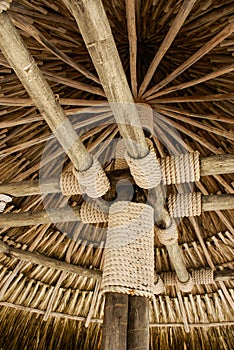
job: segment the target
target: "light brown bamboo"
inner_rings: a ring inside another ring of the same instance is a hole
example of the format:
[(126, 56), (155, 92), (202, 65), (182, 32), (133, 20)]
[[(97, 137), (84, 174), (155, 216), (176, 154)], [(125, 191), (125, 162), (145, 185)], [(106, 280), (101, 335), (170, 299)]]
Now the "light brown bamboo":
[(128, 32), (129, 46), (130, 66), (131, 84), (133, 97), (136, 98), (137, 96), (137, 41), (136, 20), (136, 10), (135, 5), (136, 7), (135, 1), (130, 0), (126, 0), (126, 10), (127, 24)]
[[(73, 222), (80, 221), (79, 206), (75, 207), (68, 207), (64, 208), (50, 209), (39, 211), (33, 211), (16, 213), (12, 213), (0, 214), (0, 227), (21, 227), (25, 226), (45, 224), (63, 222)], [(226, 194), (224, 195), (208, 195), (202, 196), (202, 211), (225, 210), (230, 210), (234, 209), (234, 194)], [(173, 261), (174, 267), (178, 266), (178, 270), (180, 270), (181, 260), (182, 258), (178, 256), (177, 260)], [(170, 245), (170, 255), (172, 258), (174, 253), (179, 250), (179, 246), (175, 247)]]
[[(56, 178), (47, 178), (49, 179), (32, 180), (17, 182), (0, 183), (0, 193), (7, 194), (16, 197), (32, 195), (51, 193), (61, 193), (61, 189), (59, 183), (60, 180)], [(224, 154), (220, 155), (214, 155), (200, 158), (200, 172), (201, 176), (206, 176), (211, 175), (233, 173), (234, 171), (234, 154)], [(132, 178), (129, 171), (125, 170), (121, 171), (117, 170), (112, 172), (107, 172), (107, 175), (112, 184), (115, 185), (117, 181), (124, 178), (132, 182)]]
[(49, 126), (56, 136), (67, 154), (76, 168), (81, 171), (88, 169), (92, 163), (92, 159), (82, 143), (60, 105), (56, 100), (54, 95), (49, 85), (43, 76), (14, 26), (6, 13), (2, 13), (0, 16), (0, 47), (4, 55), (14, 70), (32, 99), (34, 103), (38, 108), (45, 119)]

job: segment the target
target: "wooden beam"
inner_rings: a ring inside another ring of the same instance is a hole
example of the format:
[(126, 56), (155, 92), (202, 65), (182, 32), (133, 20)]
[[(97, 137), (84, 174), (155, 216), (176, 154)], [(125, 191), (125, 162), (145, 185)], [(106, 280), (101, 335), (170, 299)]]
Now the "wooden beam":
[[(60, 180), (57, 178), (47, 178), (49, 179), (32, 180), (17, 182), (0, 183), (0, 193), (7, 194), (16, 197), (32, 195), (51, 193), (61, 193), (61, 189), (59, 184)], [(234, 173), (234, 154), (223, 154), (221, 155), (214, 155), (200, 158), (200, 170), (201, 176), (215, 175), (220, 174)], [(120, 179), (126, 179), (133, 182), (130, 172), (126, 169), (127, 170), (119, 170), (106, 173), (110, 181), (112, 186), (116, 184)]]
[(126, 11), (127, 23), (128, 33), (129, 47), (130, 65), (131, 85), (134, 98), (138, 97), (137, 96), (137, 39), (136, 18), (136, 6), (135, 1), (130, 0), (126, 0)]
[(137, 296), (129, 296), (129, 301), (128, 324), (128, 339), (127, 346), (128, 344), (127, 350), (149, 350), (149, 299)]
[(104, 320), (103, 325), (102, 346), (102, 350), (127, 350), (127, 335), (128, 313), (128, 294), (111, 293), (107, 293), (105, 297), (105, 301)]
[[(73, 222), (80, 221), (80, 207), (67, 207), (65, 208), (50, 209), (39, 211), (32, 211), (17, 213), (12, 213), (0, 214), (0, 227), (20, 227), (34, 225), (46, 224), (62, 222)], [(234, 209), (234, 194), (227, 194), (223, 195), (210, 195), (202, 196), (202, 211), (225, 210), (230, 210)], [(173, 262), (175, 269), (182, 272), (184, 268), (179, 266), (182, 266), (181, 257), (177, 256), (177, 259), (177, 260)], [(172, 257), (177, 251), (177, 255), (180, 250), (178, 244), (176, 247), (170, 246), (168, 250), (170, 256)]]
[(24, 261), (43, 266), (64, 272), (73, 273), (86, 278), (92, 278), (99, 281), (101, 280), (102, 272), (99, 270), (86, 268), (51, 258), (36, 252), (27, 251), (12, 247), (1, 241), (0, 242), (0, 253), (5, 254), (9, 257), (18, 259)]
[(42, 74), (37, 65), (7, 14), (3, 12), (0, 16), (0, 48), (6, 58), (12, 67), (33, 101), (35, 105), (40, 111), (42, 115), (66, 152), (77, 170), (83, 171), (89, 168), (92, 163), (92, 159), (75, 131), (73, 127), (60, 105), (56, 100), (54, 95), (49, 85)]
[[(37, 252), (32, 252), (9, 246), (6, 242), (0, 241), (0, 253), (5, 254), (9, 257), (16, 258), (20, 260), (55, 269), (55, 270), (73, 273), (86, 278), (92, 278), (100, 282), (102, 274), (102, 271), (98, 269), (91, 269), (76, 265), (75, 265), (62, 261), (46, 256)], [(234, 271), (229, 269), (214, 271), (214, 281), (228, 281), (234, 279)], [(159, 278), (155, 271), (155, 277), (156, 275), (155, 282)]]

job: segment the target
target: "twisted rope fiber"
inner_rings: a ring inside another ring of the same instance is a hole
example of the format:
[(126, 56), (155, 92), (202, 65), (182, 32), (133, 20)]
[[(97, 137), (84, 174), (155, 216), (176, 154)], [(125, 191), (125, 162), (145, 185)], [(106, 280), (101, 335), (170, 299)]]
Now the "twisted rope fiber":
[(125, 155), (126, 147), (123, 139), (120, 139), (117, 143), (115, 153), (115, 169), (127, 169), (128, 167), (128, 165), (125, 159)]
[(12, 201), (12, 198), (9, 196), (4, 194), (0, 194), (0, 213), (3, 212), (7, 204), (7, 203)]
[(159, 159), (162, 171), (162, 180), (164, 185), (177, 184), (181, 183), (199, 181), (200, 177), (200, 168), (199, 151), (189, 153), (181, 154), (177, 156), (169, 156), (165, 158)]
[(108, 222), (108, 213), (103, 213), (105, 212), (101, 211), (98, 205), (95, 201), (91, 202), (85, 202), (87, 201), (83, 202), (80, 209), (80, 213), (81, 221), (85, 223), (93, 223)]
[(201, 204), (201, 193), (185, 193), (181, 194), (178, 194), (170, 195), (168, 199), (168, 207), (170, 216), (175, 218), (179, 217), (200, 216), (202, 211)]
[(10, 7), (10, 2), (11, 4), (12, 0), (3, 0), (5, 1), (0, 0), (0, 13), (2, 13), (4, 11), (8, 10)]
[(68, 171), (63, 173), (60, 179), (60, 186), (61, 190), (64, 195), (70, 195), (83, 194), (84, 192), (81, 187), (76, 177), (73, 172), (74, 171)]
[(198, 285), (201, 284), (213, 284), (214, 282), (214, 274), (212, 269), (201, 269), (197, 270), (192, 270), (191, 273), (192, 278), (194, 282), (194, 284)]
[(91, 166), (91, 167), (84, 171), (78, 171), (74, 168), (73, 171), (77, 179), (80, 186), (88, 196), (92, 198), (96, 198), (100, 197), (105, 194), (108, 190), (110, 186), (109, 180), (108, 179), (105, 173), (97, 159), (93, 158), (93, 162)]
[(147, 140), (149, 147), (149, 152), (144, 158), (140, 158), (136, 159), (131, 157), (126, 150), (125, 158), (130, 169), (130, 171), (137, 185), (142, 188), (147, 189), (153, 188), (159, 185), (162, 177), (160, 164), (156, 156), (156, 154), (151, 141)]
[(152, 298), (154, 291), (154, 212), (152, 208), (146, 204), (138, 203), (133, 203), (125, 201), (120, 201), (113, 204), (110, 208), (106, 245), (104, 253), (104, 265), (102, 281), (102, 289), (104, 293), (111, 292), (115, 292), (141, 296)]
[(177, 277), (175, 272), (165, 272), (161, 274), (161, 277), (163, 281), (165, 286), (177, 286), (181, 291), (186, 292), (190, 292), (192, 289), (194, 284), (195, 284), (193, 279), (191, 275), (189, 273), (189, 277), (188, 281), (184, 282), (181, 282)]
[(178, 239), (178, 229), (176, 224), (174, 220), (171, 220), (171, 225), (167, 228), (166, 229), (162, 229), (158, 228), (157, 232), (158, 238), (161, 244), (168, 246), (168, 245), (172, 245), (176, 243)]

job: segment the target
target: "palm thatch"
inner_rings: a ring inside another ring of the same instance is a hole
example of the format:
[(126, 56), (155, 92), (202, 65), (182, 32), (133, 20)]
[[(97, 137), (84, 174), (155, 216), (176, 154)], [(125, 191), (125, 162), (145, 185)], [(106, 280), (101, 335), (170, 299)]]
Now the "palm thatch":
[[(157, 117), (154, 121), (155, 133), (145, 130), (146, 136), (150, 138), (159, 157), (191, 151), (199, 151), (202, 156), (234, 154), (233, 100), (234, 5), (232, 0), (201, 0), (193, 1), (171, 0), (166, 2), (161, 0), (102, 0), (107, 14), (125, 73), (135, 102), (150, 105)], [(7, 245), (0, 247), (0, 317), (1, 323), (0, 349), (100, 349), (105, 300), (100, 291), (100, 282), (106, 233), (106, 224), (84, 224), (80, 222), (38, 224), (25, 227), (5, 227), (0, 229), (0, 240)], [(113, 150), (120, 135), (104, 92), (75, 20), (62, 1), (40, 0), (13, 0), (7, 13), (19, 32), (62, 107), (66, 115), (70, 119), (87, 149), (98, 157), (104, 169), (111, 173), (115, 166)], [(0, 156), (1, 162), (0, 183), (5, 184), (11, 182), (21, 182), (51, 178), (58, 179), (64, 169), (71, 169), (71, 163), (5, 57), (0, 52)], [(234, 301), (234, 279), (217, 280), (213, 285), (195, 285), (191, 293), (182, 293), (171, 285), (150, 304), (150, 349), (233, 349)], [(185, 218), (179, 222), (179, 242), (187, 269), (209, 267), (218, 272), (225, 269), (234, 270), (234, 223), (233, 210), (204, 211), (199, 218)], [(7, 206), (4, 214), (40, 211), (44, 209), (72, 207), (78, 206), (84, 201), (81, 195), (67, 197), (59, 193), (15, 197)], [(203, 177), (191, 187), (205, 195), (234, 193), (234, 180), (232, 174), (216, 174)], [(155, 270), (159, 273), (175, 270), (166, 249), (155, 238)], [(185, 4), (191, 7), (184, 19), (181, 12)], [(172, 184), (168, 189), (168, 193), (175, 193), (179, 188)], [(146, 194), (135, 185), (135, 189), (143, 198)], [(35, 254), (26, 258), (24, 252)], [(119, 177), (124, 179), (126, 174), (120, 172)], [(87, 273), (93, 269), (93, 276)]]

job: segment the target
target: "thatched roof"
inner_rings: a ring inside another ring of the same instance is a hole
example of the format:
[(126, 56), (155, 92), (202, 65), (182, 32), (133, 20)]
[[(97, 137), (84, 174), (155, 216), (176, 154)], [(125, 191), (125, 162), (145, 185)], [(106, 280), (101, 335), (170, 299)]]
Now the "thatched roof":
[[(140, 98), (136, 93), (142, 85), (149, 67), (183, 4), (183, 0), (136, 0), (137, 54), (137, 90), (133, 75), (134, 59), (130, 65), (129, 42), (130, 32), (126, 18), (126, 5), (132, 1), (116, 0), (103, 0), (124, 70), (136, 102), (144, 102), (151, 106), (158, 117), (155, 134), (146, 133), (150, 138), (159, 157), (191, 151), (199, 151), (202, 156), (234, 154), (233, 102), (234, 94), (233, 88), (234, 6), (232, 0), (197, 0), (181, 28), (162, 58)], [(107, 225), (72, 222), (20, 227), (5, 227), (0, 229), (0, 240), (8, 245), (9, 252), (2, 244), (0, 259), (0, 349), (100, 349), (105, 298), (100, 294), (100, 278), (103, 267), (103, 254)], [(68, 117), (72, 120), (87, 149), (98, 155), (104, 168), (110, 172), (115, 168), (115, 160), (108, 143), (120, 137), (106, 98), (75, 20), (62, 1), (40, 0), (13, 0), (8, 13)], [(32, 101), (6, 58), (0, 52), (0, 182), (5, 183), (22, 181), (59, 178), (63, 169), (69, 169), (71, 164), (42, 116)], [(167, 287), (165, 293), (157, 296), (154, 303), (150, 302), (150, 346), (152, 350), (164, 348), (179, 349), (233, 349), (234, 299), (234, 282), (230, 279), (212, 284), (194, 286), (192, 293), (180, 293), (173, 287)], [(179, 243), (182, 249), (186, 267), (190, 269), (209, 267), (217, 271), (225, 269), (233, 270), (234, 250), (233, 210), (204, 211), (199, 218), (189, 217), (179, 221)], [(84, 198), (78, 195), (67, 198), (59, 192), (45, 195), (35, 195), (15, 196), (7, 206), (4, 214), (40, 211), (46, 209), (80, 205)], [(202, 176), (200, 181), (192, 184), (193, 189), (205, 195), (218, 194), (233, 194), (234, 179), (232, 174)], [(155, 269), (159, 273), (173, 270), (166, 248), (155, 239)], [(88, 276), (86, 270), (78, 270), (77, 266), (97, 271), (96, 275)], [(176, 192), (176, 186), (168, 186), (168, 192)], [(67, 262), (55, 268), (56, 261)], [(44, 257), (53, 258), (51, 266)], [(22, 252), (33, 252), (27, 258)]]

